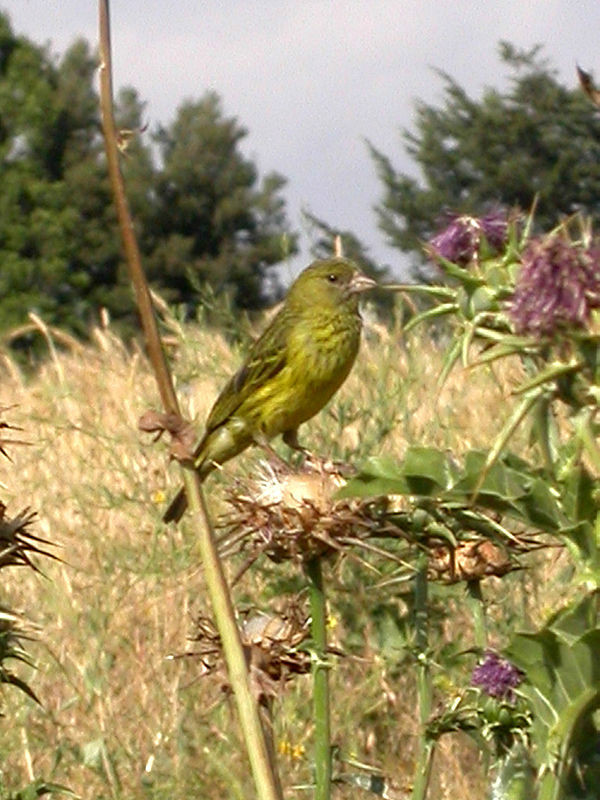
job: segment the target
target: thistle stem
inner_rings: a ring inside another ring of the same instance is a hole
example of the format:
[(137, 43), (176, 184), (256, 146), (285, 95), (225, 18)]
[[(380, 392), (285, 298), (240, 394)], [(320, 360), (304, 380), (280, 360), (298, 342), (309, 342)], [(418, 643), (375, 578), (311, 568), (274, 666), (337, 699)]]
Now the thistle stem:
[(425, 800), (427, 794), (430, 777), (434, 751), (434, 743), (427, 738), (425, 728), (431, 714), (432, 702), (432, 688), (428, 655), (428, 596), (427, 555), (424, 551), (418, 556), (414, 588), (414, 612), (415, 640), (417, 656), (417, 690), (421, 731), (412, 792), (412, 800)]
[(550, 474), (554, 476), (555, 458), (552, 437), (551, 403), (549, 398), (543, 397), (539, 401), (534, 413), (534, 428), (537, 442), (541, 451), (544, 465)]
[(467, 581), (466, 587), (467, 595), (467, 600), (472, 616), (475, 645), (482, 650), (487, 649), (487, 621), (485, 605), (482, 592), (480, 580)]
[(306, 563), (305, 568), (309, 583), (311, 618), (311, 630), (314, 650), (313, 655), (313, 701), (315, 732), (315, 800), (330, 800), (332, 771), (331, 758), (331, 741), (329, 683), (329, 667), (327, 663), (327, 613), (325, 592), (323, 582), (321, 558), (316, 556)]
[[(184, 470), (184, 477), (191, 510), (199, 530), (198, 545), (217, 626), (220, 634), (230, 682), (233, 689), (257, 793), (259, 800), (281, 800), (282, 792), (269, 751), (252, 688), (228, 584), (217, 549), (214, 535), (199, 478), (193, 470)], [(162, 348), (150, 295), (141, 260), (120, 168), (113, 105), (110, 35), (109, 0), (99, 0), (100, 59), (100, 81), (101, 111), (108, 169), (128, 267), (133, 284), (149, 355), (165, 410), (178, 414), (178, 404), (168, 366)]]

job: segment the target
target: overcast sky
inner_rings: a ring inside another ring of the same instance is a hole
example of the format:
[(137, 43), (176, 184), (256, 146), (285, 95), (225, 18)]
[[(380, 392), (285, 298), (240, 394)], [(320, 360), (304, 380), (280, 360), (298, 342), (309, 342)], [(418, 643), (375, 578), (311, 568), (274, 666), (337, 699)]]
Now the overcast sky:
[[(172, 4), (153, 0), (111, 0), (114, 86), (133, 85), (147, 103), (147, 117), (151, 125), (171, 120), (179, 103), (214, 88), (222, 97), (226, 114), (236, 116), (249, 132), (243, 150), (255, 160), (262, 173), (276, 169), (290, 180), (285, 192), (292, 227), (300, 230), (303, 207), (340, 229), (351, 229), (367, 244), (373, 257), (398, 269), (404, 262), (401, 254), (388, 248), (377, 228), (373, 208), (382, 194), (364, 139), (368, 139), (404, 171), (415, 171), (401, 147), (400, 130), (412, 127), (416, 98), (433, 104), (441, 99), (441, 82), (431, 68), (444, 69), (477, 97), (484, 85), (505, 86), (497, 49), (501, 38), (526, 48), (541, 42), (564, 83), (575, 86), (575, 63), (600, 74), (600, 0), (452, 0), (176, 0)], [(0, 0), (0, 8), (8, 11), (15, 29), (40, 43), (50, 42), (55, 53), (62, 53), (77, 35), (97, 43), (97, 3), (92, 0)], [(293, 269), (307, 261), (308, 240), (302, 238), (302, 263), (294, 262)]]

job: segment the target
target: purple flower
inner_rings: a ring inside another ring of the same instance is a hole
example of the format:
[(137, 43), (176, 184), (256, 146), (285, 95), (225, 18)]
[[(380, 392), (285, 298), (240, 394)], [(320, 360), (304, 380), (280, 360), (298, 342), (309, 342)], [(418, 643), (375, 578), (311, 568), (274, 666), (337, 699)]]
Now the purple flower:
[(520, 670), (507, 660), (502, 658), (496, 653), (489, 651), (485, 654), (484, 660), (473, 670), (471, 681), (472, 685), (479, 687), (490, 696), (514, 701), (514, 690), (521, 682), (523, 676)]
[(600, 307), (600, 249), (596, 247), (586, 249), (572, 244), (562, 237), (555, 235), (548, 238), (532, 240), (522, 256), (522, 264), (509, 311), (518, 332), (545, 335), (553, 334), (560, 326), (570, 325), (583, 328), (588, 323), (592, 309)]
[(491, 249), (497, 252), (503, 249), (508, 237), (508, 224), (506, 215), (499, 211), (495, 211), (487, 214), (480, 218), (480, 222), (483, 233)]
[(434, 253), (449, 261), (464, 266), (476, 258), (483, 236), (494, 251), (500, 250), (506, 242), (507, 234), (507, 218), (502, 212), (494, 211), (480, 218), (465, 215), (453, 217), (445, 229), (433, 237), (429, 242), (429, 246)]

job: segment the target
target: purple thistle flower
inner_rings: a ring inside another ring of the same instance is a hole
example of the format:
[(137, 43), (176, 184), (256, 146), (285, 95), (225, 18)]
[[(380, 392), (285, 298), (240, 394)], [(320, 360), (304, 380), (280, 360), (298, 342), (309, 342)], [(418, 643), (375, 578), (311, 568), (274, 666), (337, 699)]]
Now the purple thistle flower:
[(483, 236), (494, 251), (500, 250), (506, 242), (508, 225), (506, 217), (502, 212), (494, 211), (480, 218), (465, 215), (453, 217), (445, 229), (430, 239), (429, 246), (434, 253), (449, 261), (464, 266), (476, 258)]
[(508, 222), (505, 214), (500, 211), (495, 211), (483, 216), (480, 220), (481, 228), (489, 246), (492, 250), (497, 252), (503, 249), (508, 237)]
[(485, 655), (484, 659), (473, 671), (471, 681), (472, 685), (479, 687), (490, 696), (505, 699), (511, 702), (515, 699), (513, 690), (521, 683), (523, 676), (520, 670), (507, 660), (502, 658), (496, 653), (489, 651)]
[(600, 249), (596, 247), (585, 249), (572, 244), (559, 235), (548, 238), (532, 240), (522, 257), (522, 263), (509, 311), (518, 332), (539, 335), (551, 335), (561, 326), (570, 325), (583, 328), (588, 323), (592, 309), (600, 307)]

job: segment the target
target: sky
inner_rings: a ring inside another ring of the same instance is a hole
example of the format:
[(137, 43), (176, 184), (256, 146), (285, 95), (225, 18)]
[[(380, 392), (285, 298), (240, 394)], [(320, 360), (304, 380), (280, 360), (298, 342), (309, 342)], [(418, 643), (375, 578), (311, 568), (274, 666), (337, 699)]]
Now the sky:
[[(498, 43), (502, 39), (528, 49), (539, 42), (565, 85), (576, 86), (575, 64), (600, 75), (600, 0), (500, 0), (485, 3), (480, 0), (203, 0), (178, 0), (170, 4), (153, 0), (111, 0), (111, 14), (114, 86), (133, 85), (147, 104), (146, 117), (151, 126), (171, 121), (181, 101), (200, 97), (209, 88), (220, 94), (226, 116), (235, 116), (249, 132), (241, 147), (263, 174), (275, 170), (289, 179), (284, 192), (291, 225), (301, 232), (301, 254), (287, 267), (292, 273), (308, 263), (310, 240), (300, 215), (303, 208), (336, 228), (352, 230), (368, 247), (371, 256), (400, 275), (407, 264), (406, 256), (388, 246), (378, 227), (374, 207), (382, 198), (382, 189), (365, 141), (389, 156), (397, 169), (417, 176), (416, 167), (403, 149), (401, 131), (414, 128), (415, 101), (441, 104), (443, 83), (434, 70), (444, 70), (477, 98), (485, 86), (506, 87), (506, 75), (498, 55)], [(96, 44), (98, 4), (90, 0), (0, 0), (0, 8), (10, 14), (14, 29), (60, 55), (78, 35)]]

